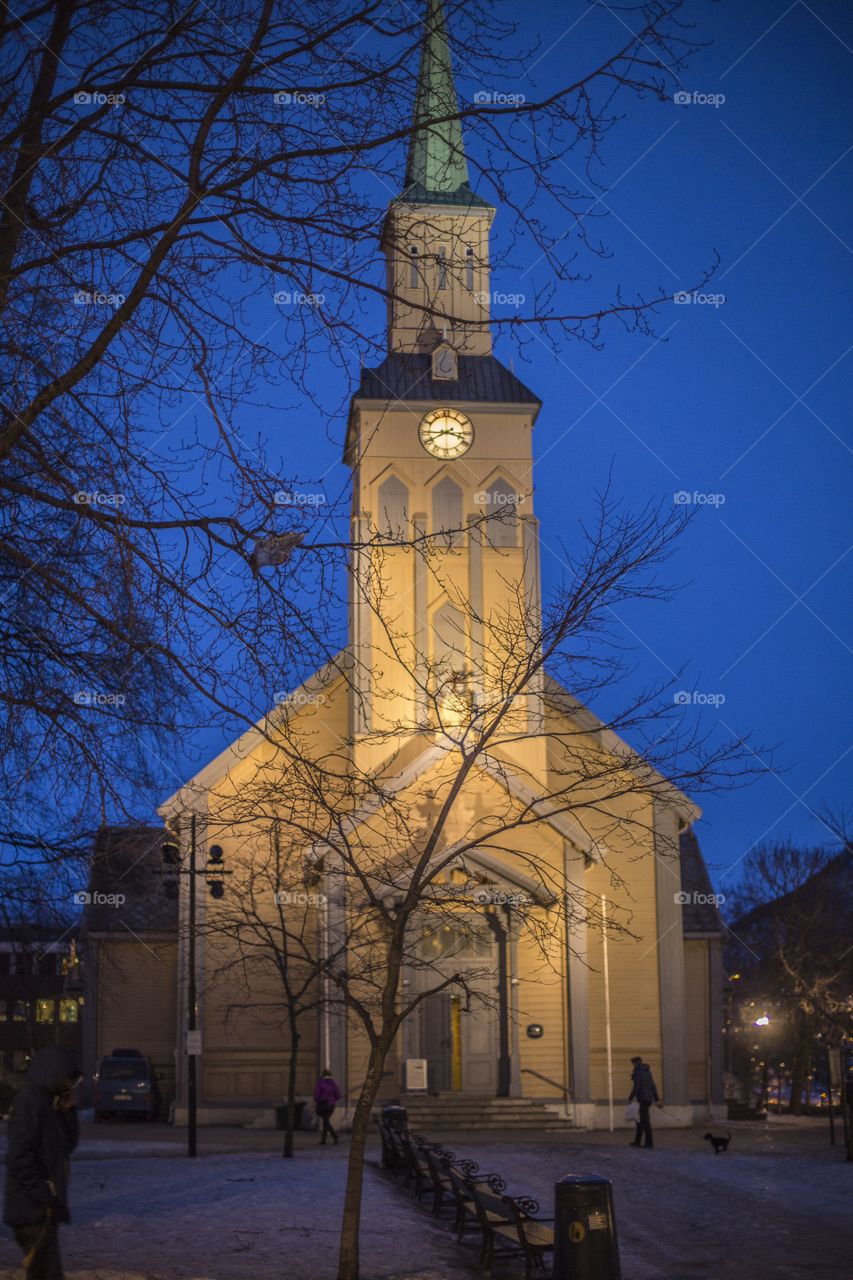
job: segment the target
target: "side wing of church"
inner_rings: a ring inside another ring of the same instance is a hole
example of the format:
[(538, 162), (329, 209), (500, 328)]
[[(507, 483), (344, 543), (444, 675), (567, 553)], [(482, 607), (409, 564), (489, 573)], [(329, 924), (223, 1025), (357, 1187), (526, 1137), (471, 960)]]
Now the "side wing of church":
[[(340, 925), (358, 892), (391, 902), (416, 865), (408, 852), (453, 791), (460, 736), (502, 698), (534, 650), (540, 609), (539, 533), (531, 487), (539, 398), (493, 355), (490, 325), (490, 231), (496, 211), (471, 189), (441, 3), (430, 2), (404, 190), (388, 209), (381, 238), (388, 278), (388, 354), (379, 367), (363, 370), (348, 421), (344, 458), (352, 471), (352, 578), (349, 649), (296, 693), (287, 708), (287, 766), (281, 766), (266, 723), (247, 733), (166, 801), (159, 813), (184, 831), (194, 814), (201, 860), (215, 847), (232, 874), (221, 901), (200, 898), (198, 1020), (202, 1030), (199, 1095), (203, 1114), (212, 1118), (281, 1101), (292, 1065), (300, 1095), (309, 1095), (320, 1069), (330, 1067), (350, 1104), (363, 1081), (370, 1047), (356, 1020), (342, 1006), (327, 975)], [(552, 802), (585, 753), (637, 772), (630, 751), (549, 676), (525, 682), (493, 747), (479, 758), (443, 824), (441, 885), (466, 896), (458, 920), (448, 908), (425, 918), (417, 946), (405, 962), (400, 991), (425, 996), (401, 1027), (387, 1062), (381, 1098), (390, 1101), (422, 1086), (438, 1106), (543, 1103), (553, 1116), (585, 1127), (608, 1123), (611, 1094), (621, 1117), (635, 1053), (649, 1062), (666, 1104), (665, 1123), (688, 1124), (723, 1103), (720, 1054), (721, 937), (715, 913), (698, 918), (692, 904), (707, 891), (707, 877), (692, 829), (700, 811), (664, 779), (627, 788), (609, 804), (576, 808)], [(265, 926), (285, 899), (303, 909), (304, 947), (289, 956), (304, 989), (297, 1052), (275, 976), (257, 960)], [(294, 831), (310, 832), (311, 761), (323, 761), (324, 790), (339, 790), (337, 839), (370, 851), (362, 880), (342, 879), (311, 833), (300, 850)], [(227, 902), (249, 894), (253, 913), (242, 925)], [(180, 983), (178, 1046), (184, 1045), (187, 992)], [(185, 1058), (178, 1053), (178, 1112), (186, 1100)], [(493, 830), (497, 813), (501, 832), (478, 843), (471, 833)], [(348, 935), (349, 964), (360, 942)]]

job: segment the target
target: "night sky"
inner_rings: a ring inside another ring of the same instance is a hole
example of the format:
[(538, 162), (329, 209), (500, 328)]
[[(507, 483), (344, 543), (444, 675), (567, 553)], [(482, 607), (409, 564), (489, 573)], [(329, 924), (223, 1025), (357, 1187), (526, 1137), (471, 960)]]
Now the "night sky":
[[(688, 105), (625, 98), (626, 117), (605, 141), (598, 176), (606, 191), (592, 187), (577, 153), (566, 156), (567, 178), (597, 198), (595, 231), (613, 255), (604, 262), (580, 260), (593, 277), (577, 288), (578, 299), (606, 301), (618, 282), (627, 296), (691, 288), (718, 252), (721, 265), (698, 299), (659, 308), (651, 338), (609, 326), (602, 350), (565, 339), (557, 357), (533, 331), (523, 333), (523, 351), (502, 333), (496, 351), (545, 402), (535, 434), (535, 505), (541, 528), (545, 594), (561, 577), (560, 540), (569, 543), (607, 477), (631, 507), (699, 494), (701, 508), (667, 573), (683, 586), (673, 601), (619, 612), (638, 686), (671, 675), (691, 699), (683, 711), (717, 735), (751, 734), (760, 746), (776, 746), (777, 771), (747, 788), (704, 798), (699, 838), (721, 891), (737, 880), (739, 859), (756, 843), (788, 837), (812, 846), (832, 840), (817, 811), (844, 802), (850, 777), (850, 512), (851, 228), (853, 9), (839, 0), (786, 3), (725, 1), (692, 6), (696, 37), (705, 42), (680, 80)], [(602, 5), (507, 0), (496, 9), (519, 24), (519, 41), (540, 44), (524, 79), (485, 84), (455, 58), (462, 104), (478, 91), (539, 94), (588, 69), (596, 50), (622, 42), (621, 16)], [(295, 411), (290, 387), (264, 430), (287, 459), (289, 473), (321, 478), (332, 496), (347, 484), (340, 454), (346, 415), (330, 421), (309, 404)], [(514, 249), (515, 267), (493, 277), (493, 290), (530, 296), (547, 282), (548, 265), (530, 242)], [(328, 387), (330, 413), (346, 392), (341, 376), (320, 363), (315, 382)], [(190, 746), (183, 777), (226, 744), (198, 739)], [(377, 211), (389, 198), (387, 172), (376, 183)], [(577, 235), (569, 225), (559, 251), (575, 252)], [(276, 323), (272, 299), (261, 324)]]

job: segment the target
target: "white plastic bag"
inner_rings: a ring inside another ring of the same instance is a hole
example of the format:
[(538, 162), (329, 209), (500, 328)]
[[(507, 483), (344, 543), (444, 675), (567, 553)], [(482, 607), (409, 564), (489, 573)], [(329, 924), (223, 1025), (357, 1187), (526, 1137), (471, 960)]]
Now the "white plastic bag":
[(632, 1123), (638, 1123), (640, 1119), (640, 1106), (638, 1101), (632, 1100), (627, 1105), (625, 1111), (625, 1121)]

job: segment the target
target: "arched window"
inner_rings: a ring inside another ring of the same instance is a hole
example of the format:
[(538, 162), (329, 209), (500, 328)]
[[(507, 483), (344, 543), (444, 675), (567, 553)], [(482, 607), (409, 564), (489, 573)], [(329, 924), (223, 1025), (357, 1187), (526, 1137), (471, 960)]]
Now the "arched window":
[(409, 287), (416, 288), (420, 285), (420, 267), (418, 250), (416, 246), (409, 247)]
[(475, 286), (475, 257), (473, 247), (468, 247), (466, 251), (466, 286), (469, 291), (473, 291)]
[(437, 289), (444, 290), (448, 287), (447, 252), (445, 246), (440, 246), (437, 255)]
[(491, 545), (500, 548), (516, 547), (518, 540), (518, 510), (520, 498), (516, 490), (503, 478), (498, 478), (488, 488), (483, 510), (488, 519), (483, 527), (486, 538)]
[(397, 477), (392, 475), (387, 478), (380, 487), (378, 493), (379, 508), (377, 521), (380, 532), (394, 536), (398, 536), (405, 532), (408, 521), (408, 489)]
[(462, 610), (447, 601), (433, 616), (433, 660), (436, 666), (442, 668), (445, 673), (456, 672), (463, 672), (465, 668), (466, 648), (465, 622)]
[(463, 497), (461, 488), (448, 476), (444, 476), (432, 489), (432, 533), (446, 532), (448, 545), (457, 545), (462, 541), (463, 518)]

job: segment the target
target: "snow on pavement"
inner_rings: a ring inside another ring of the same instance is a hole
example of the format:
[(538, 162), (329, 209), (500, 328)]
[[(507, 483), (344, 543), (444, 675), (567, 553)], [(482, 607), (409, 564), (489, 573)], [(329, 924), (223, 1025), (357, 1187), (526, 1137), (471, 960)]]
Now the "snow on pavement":
[[(545, 1215), (552, 1214), (554, 1182), (567, 1173), (598, 1173), (612, 1179), (624, 1280), (797, 1280), (851, 1274), (853, 1165), (826, 1144), (824, 1131), (784, 1132), (772, 1127), (735, 1127), (731, 1151), (715, 1157), (699, 1132), (663, 1131), (653, 1152), (628, 1148), (626, 1133), (520, 1135), (456, 1134), (445, 1139), (456, 1155), (477, 1159), (484, 1170), (502, 1172), (510, 1192), (534, 1194)], [(222, 1150), (188, 1161), (176, 1141), (125, 1140), (115, 1135), (85, 1140), (73, 1163), (72, 1197), (75, 1225), (62, 1231), (68, 1280), (334, 1280), (338, 1230), (346, 1167), (346, 1148), (319, 1148), (313, 1138), (289, 1161), (272, 1151)], [(371, 1163), (366, 1170), (362, 1246), (364, 1280), (459, 1280), (478, 1275), (476, 1242), (458, 1247), (446, 1218), (440, 1223)], [(19, 1254), (7, 1234), (0, 1239), (0, 1280), (11, 1280)], [(516, 1280), (524, 1269), (506, 1262), (495, 1268), (496, 1280)]]

